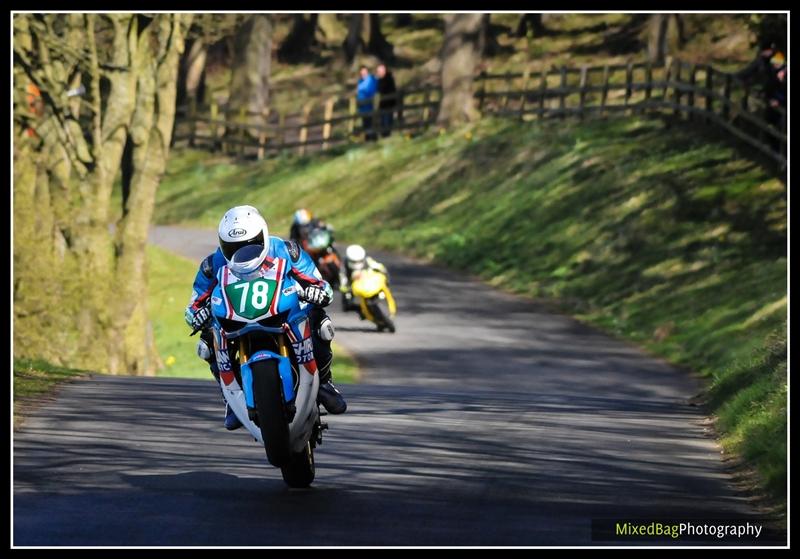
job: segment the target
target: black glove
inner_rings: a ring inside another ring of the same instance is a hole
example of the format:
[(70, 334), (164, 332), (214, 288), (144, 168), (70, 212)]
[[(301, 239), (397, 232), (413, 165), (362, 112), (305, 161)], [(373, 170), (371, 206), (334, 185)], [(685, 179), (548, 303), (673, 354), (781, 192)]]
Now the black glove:
[(322, 287), (314, 285), (308, 285), (298, 296), (303, 300), (309, 303), (320, 306), (325, 306), (331, 302), (331, 298), (325, 289)]
[(191, 326), (195, 332), (201, 330), (210, 322), (211, 314), (209, 305), (204, 305), (206, 306), (201, 307), (196, 311), (192, 320)]

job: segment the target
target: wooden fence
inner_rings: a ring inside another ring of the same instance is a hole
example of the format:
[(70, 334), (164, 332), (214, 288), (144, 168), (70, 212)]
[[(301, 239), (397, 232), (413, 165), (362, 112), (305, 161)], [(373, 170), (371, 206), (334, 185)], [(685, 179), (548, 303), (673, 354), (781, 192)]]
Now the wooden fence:
[[(663, 67), (640, 63), (572, 68), (552, 68), (536, 73), (529, 71), (499, 74), (482, 73), (476, 77), (475, 90), (476, 104), (482, 114), (515, 118), (525, 121), (544, 118), (579, 118), (602, 117), (615, 113), (631, 114), (652, 112), (672, 114), (680, 118), (720, 128), (776, 163), (781, 173), (786, 167), (786, 112), (781, 108), (767, 109), (760, 94), (731, 74), (719, 71), (708, 65), (696, 65), (669, 58)], [(435, 124), (441, 97), (440, 86), (428, 86), (397, 91), (395, 108), (380, 110), (380, 95), (374, 99), (371, 112), (362, 113), (354, 97), (333, 97), (308, 103), (301, 111), (289, 115), (266, 111), (262, 114), (228, 113), (226, 107), (215, 104), (205, 107), (191, 105), (177, 108), (174, 142), (248, 158), (263, 158), (291, 150), (303, 154), (361, 140), (364, 134), (363, 117), (372, 118), (374, 131), (379, 133), (381, 114), (394, 114), (393, 132), (416, 134)]]

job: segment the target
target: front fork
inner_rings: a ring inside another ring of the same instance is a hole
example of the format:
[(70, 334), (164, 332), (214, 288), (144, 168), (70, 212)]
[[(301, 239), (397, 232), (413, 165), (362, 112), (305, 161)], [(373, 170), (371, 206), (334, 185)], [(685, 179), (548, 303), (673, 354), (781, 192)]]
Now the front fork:
[[(249, 361), (251, 354), (251, 349), (249, 346), (249, 340), (246, 336), (238, 339), (238, 360), (240, 368)], [(311, 440), (312, 448), (322, 444), (322, 432), (328, 429), (328, 424), (321, 421), (318, 413), (313, 429)], [(289, 347), (284, 336), (279, 336), (276, 340), (278, 352), (277, 353), (283, 357), (290, 358)], [(213, 338), (215, 354), (219, 354), (219, 341), (216, 334)], [(222, 351), (227, 357), (227, 347)], [(219, 383), (219, 375), (215, 375)], [(287, 418), (290, 422), (292, 418)]]

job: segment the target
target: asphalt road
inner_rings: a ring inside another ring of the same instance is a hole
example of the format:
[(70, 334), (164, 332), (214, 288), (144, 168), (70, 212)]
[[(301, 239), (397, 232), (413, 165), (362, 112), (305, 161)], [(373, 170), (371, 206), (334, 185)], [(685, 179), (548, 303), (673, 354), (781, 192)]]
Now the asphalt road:
[[(339, 312), (339, 299), (331, 306), (339, 343), (355, 352), (365, 372), (363, 384), (342, 387), (350, 405), (346, 415), (328, 417), (330, 428), (317, 452), (317, 478), (311, 490), (288, 490), (278, 471), (266, 463), (263, 449), (242, 430), (229, 434), (222, 426), (223, 407), (213, 381), (99, 376), (65, 386), (56, 400), (35, 412), (14, 436), (14, 545), (515, 545), (599, 545), (591, 537), (591, 519), (744, 519), (756, 514), (751, 502), (737, 491), (701, 411), (687, 402), (700, 389), (696, 380), (633, 348), (529, 302), (444, 271), (380, 253), (389, 268), (398, 304), (397, 334), (377, 333), (370, 324)], [(199, 261), (214, 247), (214, 233), (158, 227), (150, 240)]]

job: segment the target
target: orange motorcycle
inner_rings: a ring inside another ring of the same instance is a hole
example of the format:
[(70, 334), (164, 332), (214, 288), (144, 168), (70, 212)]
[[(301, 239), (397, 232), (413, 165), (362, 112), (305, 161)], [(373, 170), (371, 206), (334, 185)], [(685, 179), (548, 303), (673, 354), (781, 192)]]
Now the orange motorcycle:
[(330, 284), (333, 289), (338, 289), (340, 282), (340, 277), (341, 261), (338, 254), (333, 246), (333, 241), (331, 233), (327, 228), (314, 228), (309, 234), (307, 238), (303, 243), (303, 248), (311, 257), (314, 261), (316, 266), (326, 281)]

